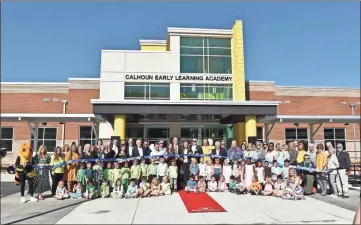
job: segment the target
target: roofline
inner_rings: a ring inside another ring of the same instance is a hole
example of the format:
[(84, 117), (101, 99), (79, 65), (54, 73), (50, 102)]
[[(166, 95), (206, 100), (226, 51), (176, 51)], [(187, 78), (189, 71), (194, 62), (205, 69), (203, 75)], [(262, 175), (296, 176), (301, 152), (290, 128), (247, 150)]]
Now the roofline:
[(141, 46), (150, 46), (148, 45), (155, 46), (165, 46), (166, 44), (166, 40), (152, 40), (140, 39), (139, 42)]
[(279, 101), (225, 101), (211, 101), (189, 100), (182, 100), (178, 101), (164, 100), (111, 100), (95, 99), (91, 99), (91, 103), (94, 104), (113, 104), (134, 105), (140, 104), (144, 105), (147, 104), (147, 105), (151, 104), (160, 105), (175, 105), (173, 104), (180, 105), (263, 105), (268, 105), (275, 106), (279, 105)]
[(100, 81), (100, 78), (77, 78), (69, 77), (68, 80), (71, 81), (71, 80), (78, 81), (89, 81), (87, 80), (92, 81)]
[(356, 118), (360, 119), (360, 116), (344, 115), (319, 115), (315, 116), (311, 115), (310, 116), (306, 115), (277, 115), (273, 116), (266, 116), (263, 118), (268, 119), (268, 118), (271, 119), (308, 119), (308, 118), (315, 119), (344, 119), (342, 118), (351, 119), (356, 119)]
[(196, 28), (188, 28), (172, 27), (168, 27), (167, 30), (168, 34), (173, 34), (171, 33), (180, 34), (197, 34), (214, 35), (233, 35), (233, 33), (231, 29), (214, 29)]
[(69, 83), (67, 82), (0, 82), (1, 85), (69, 85)]
[[(4, 119), (4, 122), (7, 122), (6, 119), (14, 119), (17, 121), (36, 121), (40, 122), (41, 121), (45, 121), (48, 119), (54, 119), (59, 122), (66, 122), (67, 119), (87, 119), (88, 122), (91, 122), (95, 120), (98, 121), (105, 121), (105, 120), (101, 115), (97, 114), (66, 114), (58, 113), (60, 114), (52, 113), (47, 113), (43, 114), (35, 113), (2, 113), (0, 116), (1, 119)], [(52, 120), (48, 122), (54, 122), (54, 120)]]
[(360, 90), (360, 88), (356, 88), (344, 87), (337, 87), (321, 86), (296, 86), (280, 85), (275, 85), (275, 88), (296, 88), (294, 89), (303, 88), (311, 88), (328, 89), (341, 89), (356, 90)]

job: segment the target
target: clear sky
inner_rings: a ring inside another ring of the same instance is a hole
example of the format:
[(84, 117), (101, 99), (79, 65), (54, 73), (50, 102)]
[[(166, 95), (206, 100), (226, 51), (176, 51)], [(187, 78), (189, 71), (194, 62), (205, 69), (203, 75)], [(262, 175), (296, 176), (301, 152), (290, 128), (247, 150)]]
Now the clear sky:
[(48, 2), (42, 1), (29, 3), (25, 2), (3, 2), (1, 8), (2, 24), (1, 63), (2, 81), (40, 81), (44, 82), (59, 81), (66, 82), (69, 77), (100, 77), (100, 49), (139, 49), (139, 39), (165, 39), (167, 27), (215, 28), (231, 29), (235, 20), (243, 20), (244, 26), (246, 80), (262, 80), (275, 81), (277, 85), (323, 86), (360, 88), (360, 2), (281, 2), (277, 3), (273, 2), (195, 2), (187, 1), (182, 3), (162, 2), (155, 3), (127, 2)]

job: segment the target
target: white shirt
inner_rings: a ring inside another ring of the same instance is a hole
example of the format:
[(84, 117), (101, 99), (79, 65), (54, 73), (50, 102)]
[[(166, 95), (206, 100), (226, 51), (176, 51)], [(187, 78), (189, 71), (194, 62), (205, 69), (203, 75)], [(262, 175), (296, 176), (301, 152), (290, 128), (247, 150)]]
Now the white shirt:
[(132, 156), (132, 152), (133, 146), (129, 146), (128, 152), (129, 156)]
[(195, 153), (197, 145), (192, 145), (192, 147), (193, 155)]
[(220, 149), (216, 149), (216, 155), (220, 155)]
[(140, 146), (140, 148), (138, 147), (139, 156), (141, 156), (142, 158), (143, 154), (143, 150)]
[(116, 156), (118, 154), (118, 150), (119, 151), (117, 146), (115, 145), (113, 145), (112, 148), (113, 151), (114, 149)]
[(165, 163), (159, 163), (157, 167), (157, 176), (165, 176), (167, 174), (168, 170), (168, 165)]
[(164, 152), (159, 150), (160, 151), (155, 150), (151, 152), (150, 155), (151, 156), (159, 156), (164, 155)]
[[(188, 163), (188, 157), (186, 156), (184, 156), (184, 160), (183, 161), (184, 163)], [(184, 155), (187, 155), (188, 151), (186, 148), (183, 152)], [(182, 170), (181, 169), (181, 171), (182, 171)]]

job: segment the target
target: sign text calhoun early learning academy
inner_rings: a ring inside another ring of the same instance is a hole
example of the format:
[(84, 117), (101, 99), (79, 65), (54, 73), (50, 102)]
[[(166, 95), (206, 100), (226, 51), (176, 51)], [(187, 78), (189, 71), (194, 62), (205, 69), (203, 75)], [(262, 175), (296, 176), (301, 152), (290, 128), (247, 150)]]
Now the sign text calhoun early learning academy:
[(140, 75), (126, 74), (125, 79), (127, 81), (143, 81), (141, 80), (148, 81), (226, 81), (231, 82), (232, 80), (232, 76), (226, 76), (200, 75)]

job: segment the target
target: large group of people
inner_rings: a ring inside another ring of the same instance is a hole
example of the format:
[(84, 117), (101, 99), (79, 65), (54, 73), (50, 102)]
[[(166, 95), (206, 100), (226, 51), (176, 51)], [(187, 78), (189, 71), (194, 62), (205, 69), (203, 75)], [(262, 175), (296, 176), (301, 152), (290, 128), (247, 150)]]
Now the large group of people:
[[(184, 140), (181, 144), (178, 138), (173, 137), (165, 147), (165, 141), (161, 140), (150, 146), (147, 141), (139, 139), (134, 142), (132, 138), (125, 141), (112, 140), (109, 145), (104, 145), (102, 140), (98, 140), (96, 145), (86, 144), (82, 146), (74, 143), (56, 148), (53, 153), (49, 154), (45, 145), (40, 146), (32, 162), (36, 169), (36, 175), (33, 179), (33, 187), (29, 194), (40, 201), (44, 199), (43, 193), (51, 190), (52, 196), (60, 200), (68, 198), (83, 198), (90, 199), (99, 197), (124, 198), (144, 197), (169, 195), (183, 189), (188, 192), (229, 192), (237, 194), (247, 194), (265, 196), (273, 196), (285, 199), (298, 200), (304, 199), (304, 195), (318, 192), (323, 195), (329, 195), (334, 198), (341, 197), (348, 198), (348, 173), (351, 166), (349, 154), (344, 150), (342, 144), (338, 143), (335, 150), (331, 143), (313, 145), (309, 144), (306, 150), (303, 141), (295, 141), (287, 143), (267, 143), (257, 142), (253, 144), (245, 141), (239, 145), (234, 139), (228, 148), (225, 142), (208, 139), (204, 139), (202, 145), (198, 145), (198, 139), (194, 139), (190, 142)], [(26, 202), (22, 191), (21, 202)], [(328, 192), (328, 183), (330, 188)]]

